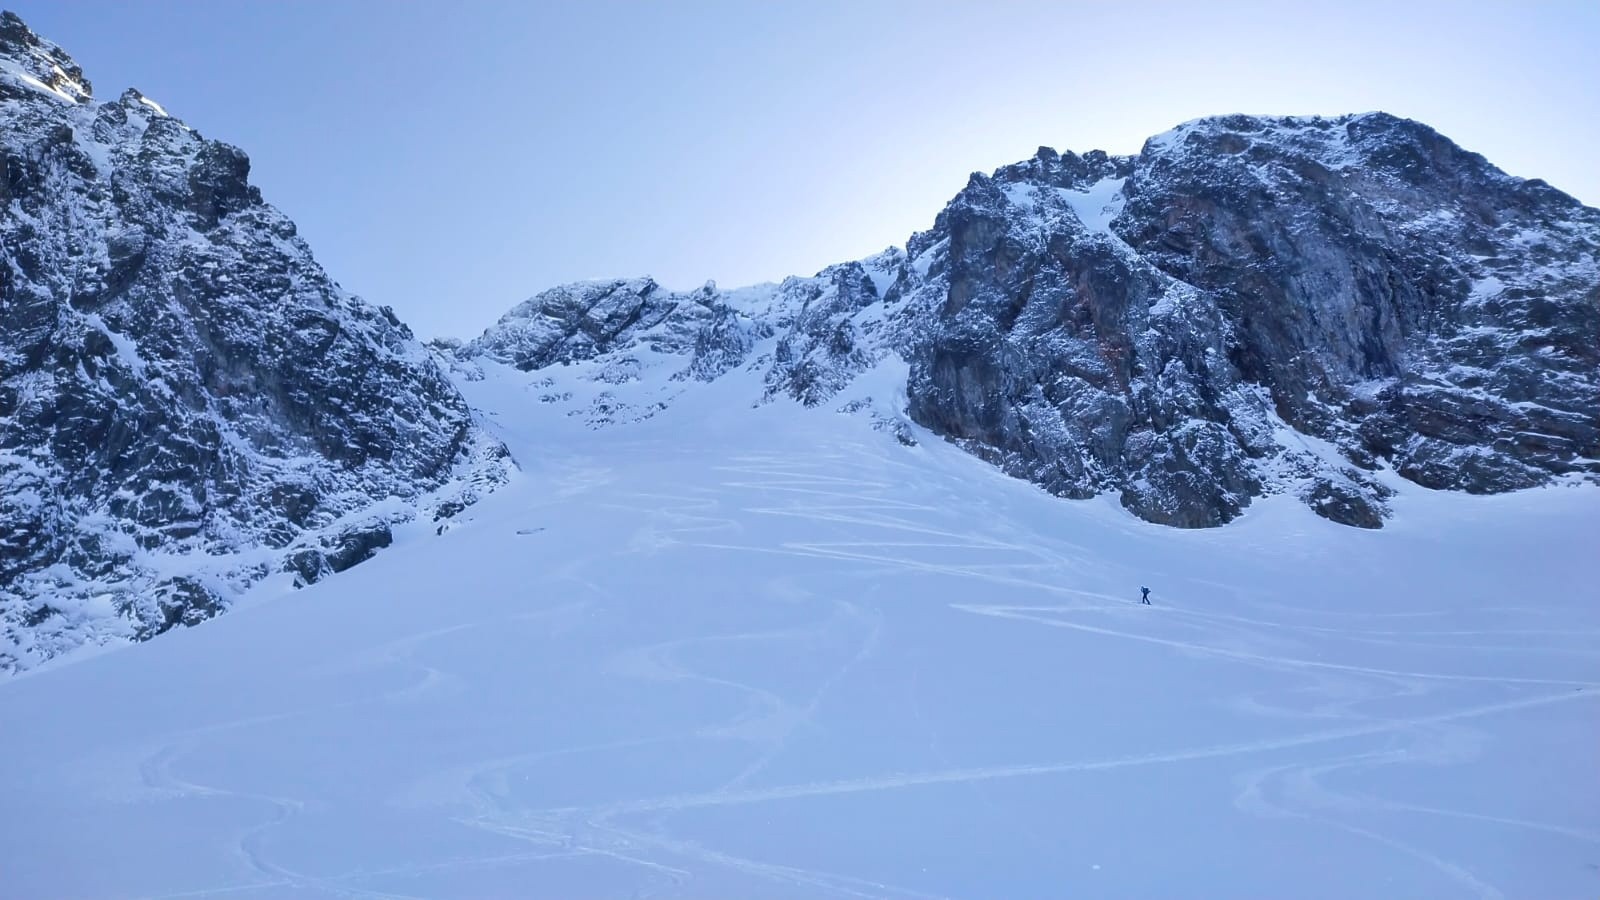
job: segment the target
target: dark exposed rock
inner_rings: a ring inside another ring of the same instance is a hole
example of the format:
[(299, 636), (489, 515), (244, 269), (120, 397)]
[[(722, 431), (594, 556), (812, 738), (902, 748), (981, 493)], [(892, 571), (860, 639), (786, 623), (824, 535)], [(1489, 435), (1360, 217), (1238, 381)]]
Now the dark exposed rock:
[(154, 589), (154, 605), (160, 612), (160, 619), (140, 621), (135, 639), (146, 640), (180, 625), (193, 625), (217, 615), (225, 608), (225, 603), (218, 594), (194, 578), (180, 576), (163, 582)]
[[(1299, 432), (1331, 442), (1348, 462), (1369, 468), (1386, 459), (1400, 475), (1431, 487), (1490, 493), (1541, 484), (1564, 472), (1596, 472), (1600, 418), (1600, 303), (1596, 300), (1600, 214), (1543, 185), (1511, 178), (1418, 123), (1377, 114), (1336, 119), (1227, 117), (1194, 122), (1148, 142), (1139, 156), (1126, 159), (1051, 154), (974, 179), (912, 248), (938, 256), (927, 292), (940, 324), (913, 341), (910, 413), (929, 428), (989, 448), (1004, 467), (1071, 497), (1114, 488), (1140, 517), (1180, 526), (1226, 522), (1267, 487), (1262, 460), (1283, 456), (1271, 423), (1279, 417)], [(1348, 525), (1380, 525), (1385, 491), (1374, 481), (1340, 476), (1338, 459), (1303, 465), (1300, 474), (1315, 485), (1302, 495), (1317, 512)]]
[[(273, 552), (318, 543), (322, 531), (390, 496), (417, 501), (470, 475), (503, 465), (442, 370), (391, 314), (343, 293), (322, 271), (286, 216), (261, 201), (243, 151), (205, 138), (132, 89), (110, 103), (95, 103), (78, 66), (8, 13), (0, 20), (0, 284), (0, 671), (23, 667), (87, 641), (147, 637), (215, 615), (251, 582), (286, 566), (306, 581), (361, 560), (387, 541), (387, 527), (337, 539), (327, 548), (267, 562)], [(470, 500), (473, 488), (447, 489)]]
[(332, 571), (325, 556), (318, 548), (304, 547), (293, 551), (284, 557), (281, 570), (295, 574), (296, 586), (305, 586), (319, 581)]
[(390, 545), (394, 538), (387, 522), (376, 521), (343, 531), (333, 538), (324, 554), (329, 569), (336, 574), (370, 558), (379, 550)]
[[(1595, 298), (1600, 215), (1541, 183), (1513, 179), (1420, 123), (1374, 114), (1333, 119), (1272, 120), (1238, 117), (1194, 123), (1148, 144), (1136, 163), (1118, 233), (1161, 269), (1213, 294), (1233, 325), (1243, 374), (1268, 388), (1282, 417), (1304, 431), (1353, 443), (1359, 434), (1364, 450), (1390, 459), (1402, 475), (1432, 486), (1491, 493), (1543, 483), (1552, 475), (1586, 468), (1600, 451), (1594, 377), (1600, 366), (1600, 303)], [(1358, 386), (1384, 385), (1376, 407), (1356, 395)], [(1536, 453), (1520, 432), (1560, 437)], [(1216, 149), (1225, 138), (1244, 148), (1230, 155)]]
[(934, 259), (920, 292), (933, 320), (910, 337), (909, 412), (919, 423), (973, 447), (981, 446), (1004, 469), (1070, 498), (1116, 490), (1130, 509), (1151, 521), (1189, 527), (1220, 524), (1234, 517), (1262, 487), (1253, 460), (1274, 452), (1268, 412), (1226, 358), (1228, 323), (1203, 294), (1143, 261), (1105, 226), (1121, 203), (1117, 192), (1130, 170), (1127, 160), (1042, 153), (1032, 161), (975, 178), (940, 216), (931, 234), (912, 241)]

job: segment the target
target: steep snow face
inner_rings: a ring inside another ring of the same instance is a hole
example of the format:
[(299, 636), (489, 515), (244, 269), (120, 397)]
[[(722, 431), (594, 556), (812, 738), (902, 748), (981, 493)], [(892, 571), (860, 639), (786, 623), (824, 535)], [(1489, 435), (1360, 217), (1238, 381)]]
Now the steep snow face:
[(233, 147), (206, 139), (133, 90), (113, 102), (95, 103), (79, 67), (8, 13), (0, 19), (0, 301), (0, 672), (21, 669), (82, 644), (145, 637), (214, 615), (251, 582), (283, 570), (305, 583), (359, 561), (389, 541), (390, 522), (467, 503), (504, 465), (437, 364), (392, 315), (344, 294), (321, 270), (287, 218), (264, 202), (248, 181), (248, 159)]
[[(815, 408), (784, 401), (749, 407), (766, 389), (766, 369), (739, 367), (711, 382), (671, 382), (667, 362), (620, 386), (597, 380), (601, 357), (526, 372), (481, 357), (463, 390), (526, 466), (524, 472), (450, 523), (397, 526), (395, 550), (297, 593), (266, 582), (241, 610), (147, 644), (0, 683), (0, 723), (9, 723), (0, 775), (0, 864), (6, 896), (862, 898), (974, 897), (1551, 898), (1593, 896), (1600, 812), (1592, 736), (1600, 706), (1598, 489), (1579, 485), (1482, 498), (1395, 484), (1395, 521), (1378, 533), (1329, 524), (1288, 495), (1263, 498), (1230, 527), (1190, 532), (1138, 522), (1109, 499), (1067, 504), (910, 425), (914, 446), (871, 428), (872, 412), (901, 416), (904, 367), (880, 364)], [(595, 430), (572, 410), (674, 384), (693, 387), (647, 420)], [(752, 359), (774, 352), (777, 335), (755, 342)]]

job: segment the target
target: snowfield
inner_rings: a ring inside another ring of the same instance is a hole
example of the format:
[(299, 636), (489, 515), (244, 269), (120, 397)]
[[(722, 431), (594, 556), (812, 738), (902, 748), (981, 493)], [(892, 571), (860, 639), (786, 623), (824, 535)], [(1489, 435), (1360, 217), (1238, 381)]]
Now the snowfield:
[[(485, 378), (460, 385), (524, 466), (521, 475), (445, 528), (414, 522), (377, 559), (301, 591), (268, 581), (231, 614), (144, 644), (55, 664), (0, 685), (0, 895), (7, 897), (940, 897), (1581, 898), (1600, 894), (1600, 554), (1600, 491), (1564, 486), (1488, 498), (1430, 492), (1396, 480), (1395, 517), (1379, 532), (1332, 525), (1287, 494), (1258, 500), (1236, 524), (1186, 532), (1140, 522), (1113, 501), (1060, 501), (919, 430), (908, 447), (890, 429), (904, 372), (882, 366), (818, 409), (759, 399), (760, 375), (740, 372), (710, 384), (604, 383), (578, 365), (528, 375), (485, 363)], [(590, 410), (631, 402), (649, 415), (592, 431)], [(680, 391), (667, 409), (649, 406), (649, 390)]]

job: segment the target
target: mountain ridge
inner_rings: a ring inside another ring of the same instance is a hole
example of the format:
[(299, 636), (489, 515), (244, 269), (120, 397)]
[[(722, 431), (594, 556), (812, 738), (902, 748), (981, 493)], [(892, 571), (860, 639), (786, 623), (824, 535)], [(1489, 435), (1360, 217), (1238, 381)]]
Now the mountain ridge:
[[(816, 276), (742, 289), (720, 316), (744, 324), (731, 343), (699, 333), (725, 357), (769, 367), (769, 392), (822, 403), (888, 353), (908, 359), (909, 418), (1055, 493), (1077, 497), (1113, 490), (1140, 517), (1181, 527), (1223, 524), (1264, 491), (1283, 489), (1285, 467), (1312, 508), (1345, 524), (1380, 527), (1389, 490), (1369, 474), (1384, 464), (1423, 486), (1493, 493), (1600, 471), (1600, 416), (1589, 396), (1599, 304), (1583, 285), (1599, 271), (1600, 214), (1539, 180), (1510, 177), (1421, 123), (1376, 111), (1337, 117), (1214, 116), (1193, 120), (1147, 140), (1137, 156), (1039, 150), (1033, 158), (973, 176), (930, 229), (860, 263), (883, 271), (867, 292), (837, 281), (852, 263), (828, 267)], [(702, 317), (720, 304), (715, 288), (671, 293), (647, 278), (567, 285), (536, 295), (459, 350), (529, 369), (620, 353), (606, 379), (628, 378), (627, 346), (672, 349), (630, 319), (609, 332), (602, 299), (664, 328), (695, 330), (694, 320), (672, 320), (674, 305), (692, 293)], [(752, 359), (751, 334), (784, 334), (770, 359)], [(782, 365), (802, 343), (808, 357), (786, 391)], [(537, 334), (546, 342), (537, 360), (506, 349)], [(1523, 353), (1514, 338), (1536, 334), (1548, 352)], [(1534, 321), (1516, 301), (1536, 296), (1546, 300)], [(546, 329), (556, 319), (568, 323), (562, 337)], [(1231, 233), (1207, 234), (1219, 222)]]

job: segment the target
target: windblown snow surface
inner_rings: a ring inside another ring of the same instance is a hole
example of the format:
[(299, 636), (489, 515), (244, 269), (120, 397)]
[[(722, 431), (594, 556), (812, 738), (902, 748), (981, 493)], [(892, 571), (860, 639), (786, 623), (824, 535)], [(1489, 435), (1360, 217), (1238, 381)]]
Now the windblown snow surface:
[[(1396, 516), (1379, 532), (1332, 525), (1289, 496), (1267, 496), (1227, 527), (1188, 532), (1146, 524), (1105, 501), (1058, 500), (898, 420), (895, 364), (869, 372), (828, 407), (763, 403), (759, 373), (736, 373), (711, 384), (594, 381), (582, 364), (527, 374), (490, 364), (463, 388), (521, 460), (523, 472), (441, 535), (422, 523), (373, 561), (299, 592), (269, 581), (230, 615), (137, 646), (48, 666), (0, 686), (0, 894), (9, 897), (1210, 897), (1579, 898), (1600, 894), (1600, 570), (1600, 497), (1592, 487), (1557, 487), (1493, 497), (1433, 493), (1394, 478)], [(637, 421), (592, 430), (590, 411), (665, 389), (683, 393)]]

